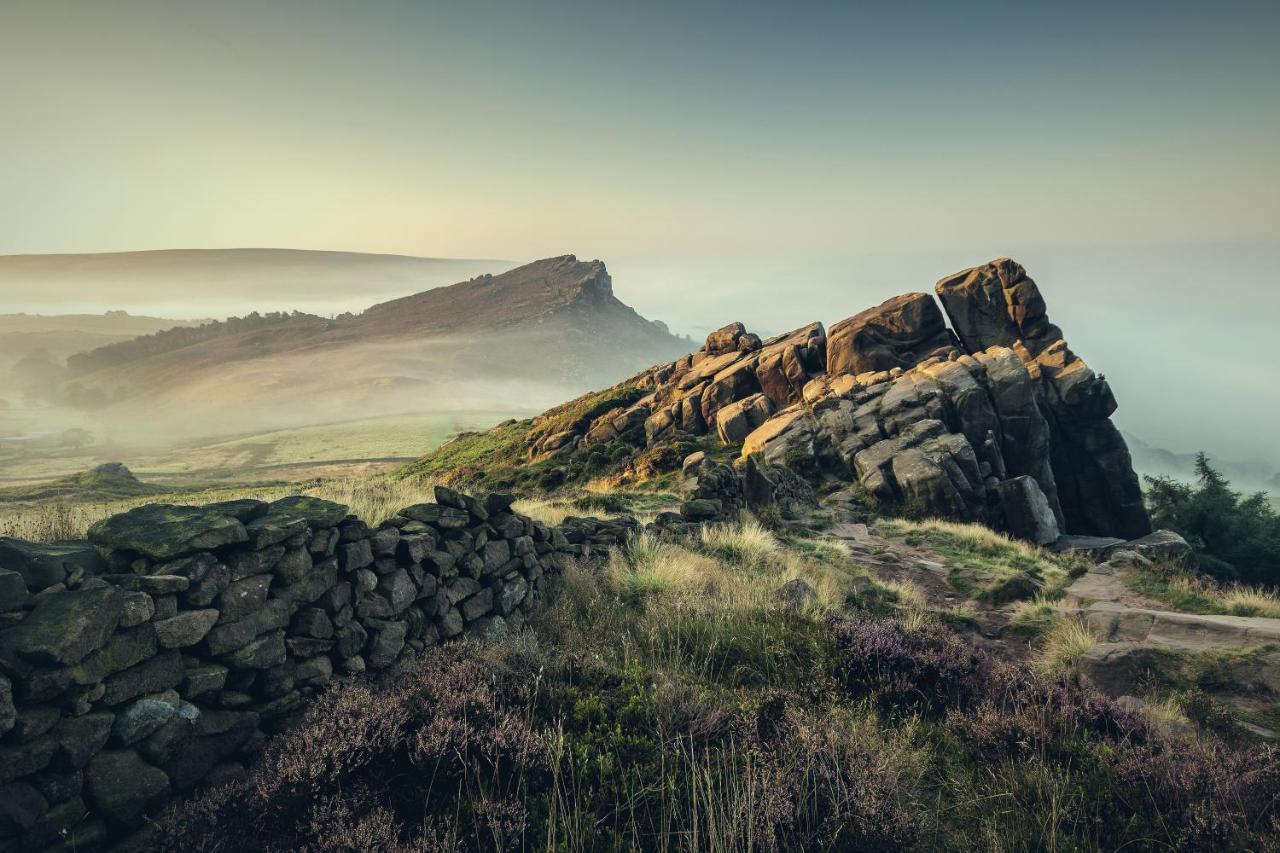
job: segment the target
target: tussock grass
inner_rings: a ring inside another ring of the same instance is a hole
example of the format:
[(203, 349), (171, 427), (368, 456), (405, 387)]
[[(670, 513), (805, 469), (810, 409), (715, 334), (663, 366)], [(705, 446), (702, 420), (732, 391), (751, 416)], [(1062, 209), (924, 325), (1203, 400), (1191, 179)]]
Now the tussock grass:
[(1060, 616), (1054, 621), (1047, 634), (1040, 652), (1038, 664), (1042, 671), (1050, 673), (1071, 670), (1098, 642), (1098, 637), (1086, 622), (1076, 617)]
[(759, 570), (765, 567), (779, 550), (780, 544), (775, 535), (752, 517), (736, 523), (705, 525), (700, 528), (698, 541), (704, 550), (722, 560), (732, 562), (748, 570)]
[(575, 514), (572, 508), (562, 500), (544, 499), (524, 499), (516, 501), (513, 505), (514, 511), (552, 526), (558, 526), (568, 517)]
[(1280, 618), (1280, 596), (1272, 591), (1238, 585), (1233, 586), (1219, 591), (1218, 596), (1225, 607), (1228, 614), (1242, 616), (1259, 616), (1273, 618)]
[(1018, 602), (1015, 606), (1010, 623), (1010, 629), (1015, 633), (1033, 639), (1045, 636), (1054, 627), (1058, 617), (1056, 601), (1040, 594), (1035, 599)]

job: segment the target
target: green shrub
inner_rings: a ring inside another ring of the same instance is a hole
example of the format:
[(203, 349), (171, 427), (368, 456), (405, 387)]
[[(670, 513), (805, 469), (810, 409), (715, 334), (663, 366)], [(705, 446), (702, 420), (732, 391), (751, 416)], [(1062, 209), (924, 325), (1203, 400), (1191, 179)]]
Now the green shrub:
[(1210, 463), (1204, 453), (1199, 453), (1196, 463), (1197, 482), (1193, 485), (1181, 483), (1166, 477), (1146, 478), (1146, 500), (1154, 526), (1173, 530), (1184, 536), (1195, 551), (1197, 565), (1203, 571), (1220, 579), (1273, 586), (1280, 585), (1280, 519), (1264, 492), (1246, 496), (1230, 489), (1230, 484)]

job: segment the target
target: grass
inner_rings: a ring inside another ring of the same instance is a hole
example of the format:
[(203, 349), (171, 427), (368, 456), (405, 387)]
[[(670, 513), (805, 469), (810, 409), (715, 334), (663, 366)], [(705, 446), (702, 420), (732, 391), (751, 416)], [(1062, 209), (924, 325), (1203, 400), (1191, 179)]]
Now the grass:
[(754, 519), (750, 518), (746, 521), (730, 524), (712, 524), (699, 527), (697, 544), (705, 551), (722, 561), (733, 564), (743, 571), (758, 571), (765, 568), (781, 546), (774, 534)]
[(193, 490), (225, 483), (253, 484), (265, 481), (331, 479), (376, 474), (413, 459), (462, 430), (489, 426), (508, 416), (501, 412), (477, 410), (428, 414), (386, 416), (182, 442), (166, 449), (128, 443), (98, 445), (80, 449), (57, 447), (0, 447), (0, 476), (10, 482), (36, 485), (87, 470), (105, 461), (122, 461), (144, 481), (164, 486), (167, 491)]
[(1238, 584), (1222, 584), (1205, 577), (1194, 575), (1181, 566), (1155, 564), (1145, 567), (1132, 566), (1122, 570), (1122, 579), (1130, 589), (1169, 605), (1177, 610), (1190, 613), (1280, 618), (1280, 594), (1272, 590)]
[(1018, 602), (1015, 606), (1008, 630), (1013, 634), (1031, 641), (1038, 641), (1048, 635), (1055, 625), (1058, 617), (1056, 600), (1041, 595), (1029, 600)]
[(1073, 670), (1078, 663), (1098, 642), (1098, 637), (1090, 627), (1083, 620), (1073, 616), (1059, 616), (1053, 622), (1046, 633), (1043, 644), (1040, 650), (1038, 664), (1044, 672), (1059, 672)]
[(629, 515), (644, 524), (651, 522), (660, 511), (673, 511), (679, 507), (679, 496), (669, 492), (607, 488), (598, 482), (577, 493), (572, 490), (561, 490), (553, 495), (524, 498), (514, 504), (516, 510), (548, 524), (559, 525), (566, 517), (587, 515), (598, 517)]
[(9, 536), (34, 541), (51, 541), (82, 538), (94, 522), (147, 503), (165, 503), (199, 505), (237, 498), (255, 498), (268, 501), (295, 494), (304, 494), (346, 504), (353, 513), (370, 524), (378, 524), (408, 505), (435, 500), (432, 485), (422, 480), (400, 481), (384, 478), (337, 480), (298, 484), (285, 484), (253, 488), (229, 487), (189, 492), (167, 492), (126, 499), (88, 502), (68, 501), (0, 505), (0, 536)]
[(567, 483), (584, 483), (599, 476), (635, 449), (621, 444), (601, 445), (565, 456), (530, 461), (535, 445), (544, 437), (571, 430), (580, 432), (597, 417), (611, 410), (629, 405), (645, 395), (644, 389), (621, 385), (599, 392), (589, 394), (550, 410), (533, 419), (506, 421), (486, 431), (461, 433), (395, 473), (397, 479), (419, 478), (491, 489), (523, 488), (549, 490)]
[[(1273, 849), (1276, 803), (1266, 784), (1280, 769), (1272, 752), (1231, 752), (1210, 737), (1175, 742), (1069, 678), (1014, 671), (936, 623), (915, 618), (869, 619), (844, 608), (848, 553), (765, 538), (749, 523), (678, 542), (642, 533), (603, 567), (572, 564), (531, 632), (483, 648), (464, 643), (436, 650), (379, 688), (349, 683), (319, 698), (299, 727), (272, 742), (250, 781), (210, 791), (159, 820), (163, 850), (289, 847), (330, 851), (355, 849), (754, 850), (1060, 850)], [(1064, 619), (1050, 634), (1057, 667), (1077, 661), (1093, 639), (1077, 624)], [(795, 612), (783, 606), (773, 593), (789, 577), (802, 577), (821, 593), (813, 607)]]
[(1054, 598), (1087, 567), (1079, 558), (1053, 554), (1024, 542), (1015, 540), (981, 525), (960, 523), (934, 519), (915, 521), (894, 518), (877, 520), (873, 529), (877, 535), (901, 540), (908, 546), (927, 547), (947, 560), (952, 566), (950, 581), (958, 591), (977, 599), (989, 598), (997, 594), (1003, 582), (1020, 573), (1027, 573), (1044, 584), (1042, 595)]

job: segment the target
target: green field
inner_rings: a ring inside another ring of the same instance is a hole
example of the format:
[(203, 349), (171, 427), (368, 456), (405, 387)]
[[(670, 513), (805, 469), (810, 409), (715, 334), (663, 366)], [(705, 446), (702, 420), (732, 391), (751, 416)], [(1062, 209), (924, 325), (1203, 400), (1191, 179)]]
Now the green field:
[(499, 411), (465, 411), (434, 414), (388, 416), (249, 434), (196, 443), (183, 444), (159, 450), (107, 444), (80, 449), (63, 448), (51, 441), (46, 444), (23, 442), (0, 443), (0, 484), (14, 494), (19, 488), (35, 486), (82, 472), (108, 461), (124, 462), (141, 480), (177, 489), (239, 483), (286, 482), (379, 473), (412, 461), (458, 431), (489, 427), (513, 414)]

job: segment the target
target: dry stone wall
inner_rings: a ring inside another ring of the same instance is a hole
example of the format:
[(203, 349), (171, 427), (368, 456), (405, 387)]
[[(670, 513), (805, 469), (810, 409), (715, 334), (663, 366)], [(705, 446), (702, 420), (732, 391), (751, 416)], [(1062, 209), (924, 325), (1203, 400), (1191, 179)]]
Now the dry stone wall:
[(520, 628), (548, 594), (549, 584), (571, 557), (600, 556), (629, 532), (626, 524), (576, 518), (556, 530), (512, 511), (510, 496), (476, 498), (438, 487), (437, 502), (412, 506), (375, 529), (349, 514), (345, 506), (307, 497), (292, 497), (269, 503), (245, 499), (198, 508), (151, 504), (111, 518), (92, 528), (89, 541), (46, 545), (0, 539), (0, 851), (105, 848), (121, 842), (146, 848), (144, 818), (177, 794), (236, 776), (270, 733), (334, 678), (387, 669), (439, 643), (461, 637), (493, 637)]

